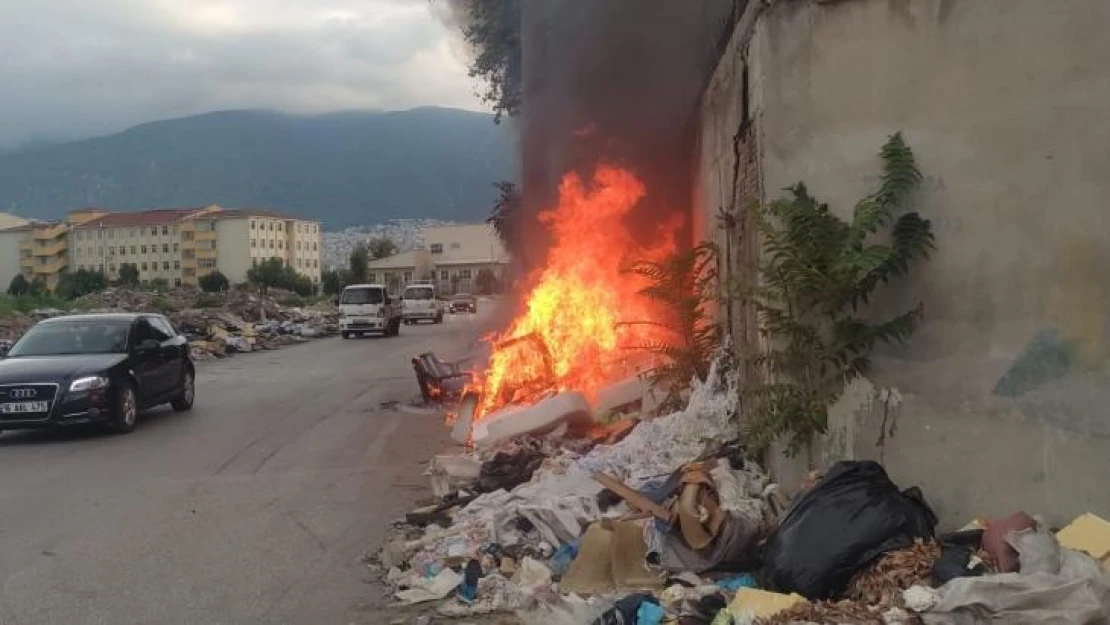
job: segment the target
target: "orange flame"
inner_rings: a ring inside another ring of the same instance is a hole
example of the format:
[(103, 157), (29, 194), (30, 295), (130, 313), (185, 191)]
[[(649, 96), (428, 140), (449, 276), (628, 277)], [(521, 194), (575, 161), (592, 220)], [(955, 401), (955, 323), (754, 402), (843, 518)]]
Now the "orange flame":
[(654, 246), (644, 246), (635, 241), (624, 221), (645, 194), (645, 186), (629, 171), (611, 166), (599, 166), (589, 188), (575, 172), (566, 174), (560, 184), (558, 206), (540, 214), (540, 222), (551, 232), (553, 241), (545, 266), (530, 277), (531, 289), (525, 299), (525, 311), (513, 321), (508, 330), (496, 338), (482, 385), (483, 401), (476, 417), (509, 403), (526, 401), (531, 394), (548, 389), (575, 389), (592, 398), (597, 391), (620, 374), (632, 354), (627, 348), (649, 342), (660, 334), (659, 328), (641, 324), (622, 325), (656, 318), (651, 303), (638, 294), (645, 282), (621, 271), (628, 261), (661, 258), (675, 249), (674, 233), (682, 220), (661, 224)]

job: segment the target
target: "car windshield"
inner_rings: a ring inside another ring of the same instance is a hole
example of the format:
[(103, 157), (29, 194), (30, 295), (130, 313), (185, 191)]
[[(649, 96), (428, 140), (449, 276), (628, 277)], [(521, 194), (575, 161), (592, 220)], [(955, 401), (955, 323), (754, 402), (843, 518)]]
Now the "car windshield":
[(404, 299), (413, 300), (429, 300), (434, 299), (434, 292), (432, 288), (428, 287), (424, 288), (409, 288), (404, 291)]
[(454, 298), (452, 299), (464, 301), (472, 299), (472, 296), (469, 294), (458, 294), (452, 297)]
[(344, 290), (341, 297), (340, 304), (362, 305), (373, 304), (381, 304), (384, 299), (383, 291), (379, 288), (349, 288)]
[(7, 356), (11, 358), (27, 356), (50, 356), (63, 355), (127, 353), (130, 321), (120, 320), (75, 320), (73, 321), (54, 321), (38, 324), (30, 330), (12, 347)]

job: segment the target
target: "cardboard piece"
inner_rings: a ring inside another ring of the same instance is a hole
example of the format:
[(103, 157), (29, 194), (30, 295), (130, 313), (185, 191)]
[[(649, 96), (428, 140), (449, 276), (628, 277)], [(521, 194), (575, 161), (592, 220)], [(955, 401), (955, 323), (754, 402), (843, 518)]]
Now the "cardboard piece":
[(628, 486), (616, 478), (601, 472), (594, 474), (594, 479), (613, 492), (629, 504), (638, 510), (646, 512), (667, 523), (671, 523), (673, 516), (671, 511), (652, 501), (642, 494)]
[(788, 595), (752, 588), (740, 588), (727, 609), (735, 616), (748, 615), (757, 618), (769, 618), (798, 604), (807, 603), (805, 598), (795, 593)]
[(1100, 562), (1104, 569), (1110, 570), (1110, 522), (1091, 513), (1086, 513), (1076, 518), (1067, 526), (1059, 531), (1056, 536), (1061, 546), (1072, 550), (1084, 552)]
[(628, 521), (621, 521), (613, 524), (613, 533), (610, 553), (614, 586), (620, 591), (655, 589), (664, 589), (666, 580), (660, 575), (647, 567), (647, 546), (644, 540), (644, 530), (640, 523)]
[(611, 555), (613, 532), (598, 522), (590, 526), (580, 541), (578, 554), (558, 585), (562, 594), (572, 593), (585, 596), (600, 595), (615, 591), (613, 578)]

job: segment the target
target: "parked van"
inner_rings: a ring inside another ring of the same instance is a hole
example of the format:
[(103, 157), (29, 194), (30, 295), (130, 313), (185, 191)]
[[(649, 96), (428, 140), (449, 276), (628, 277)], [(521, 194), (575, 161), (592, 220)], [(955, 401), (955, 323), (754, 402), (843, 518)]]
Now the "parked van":
[(443, 302), (438, 298), (438, 293), (434, 284), (426, 283), (418, 283), (407, 286), (403, 291), (402, 300), (403, 317), (406, 324), (412, 324), (422, 320), (427, 320), (437, 324), (442, 323), (445, 309)]
[(362, 335), (376, 333), (386, 336), (395, 336), (399, 334), (402, 317), (400, 308), (396, 299), (389, 296), (387, 288), (380, 284), (360, 284), (344, 287), (339, 299), (339, 322), (342, 337), (346, 339), (354, 335)]

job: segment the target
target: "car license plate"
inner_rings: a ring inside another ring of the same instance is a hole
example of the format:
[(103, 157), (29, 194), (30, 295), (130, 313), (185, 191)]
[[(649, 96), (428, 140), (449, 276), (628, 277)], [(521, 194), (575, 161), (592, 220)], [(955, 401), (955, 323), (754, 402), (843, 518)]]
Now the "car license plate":
[(0, 414), (38, 413), (43, 413), (48, 411), (49, 407), (49, 403), (44, 401), (37, 401), (33, 402), (15, 402), (0, 404)]

